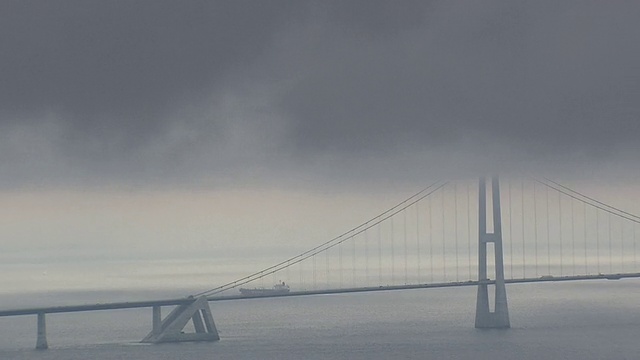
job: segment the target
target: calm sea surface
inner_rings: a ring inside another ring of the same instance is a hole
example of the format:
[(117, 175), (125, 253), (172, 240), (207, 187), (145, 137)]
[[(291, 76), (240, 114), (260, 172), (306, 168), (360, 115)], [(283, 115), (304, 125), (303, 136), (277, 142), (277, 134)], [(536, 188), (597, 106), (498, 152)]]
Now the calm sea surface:
[[(230, 359), (549, 359), (640, 359), (640, 280), (621, 280), (544, 284), (507, 285), (512, 327), (507, 330), (474, 330), (475, 288), (432, 289), (275, 299), (257, 299), (210, 303), (222, 340), (215, 343), (191, 343), (152, 345), (136, 343), (150, 331), (151, 309), (47, 315), (49, 351), (33, 351), (36, 338), (35, 316), (0, 318), (0, 359), (178, 359), (187, 358)], [(31, 295), (20, 300), (17, 296), (0, 295), (1, 309), (12, 308), (22, 305), (42, 302), (42, 297)], [(57, 303), (78, 304), (78, 299), (64, 298), (70, 294), (48, 295)], [(137, 299), (145, 295), (130, 294)]]

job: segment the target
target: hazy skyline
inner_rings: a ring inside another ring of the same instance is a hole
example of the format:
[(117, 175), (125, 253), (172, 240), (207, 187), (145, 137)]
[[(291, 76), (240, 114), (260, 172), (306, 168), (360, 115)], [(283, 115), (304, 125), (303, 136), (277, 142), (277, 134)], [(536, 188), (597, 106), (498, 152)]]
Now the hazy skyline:
[(256, 247), (265, 244), (306, 248), (364, 220), (436, 179), (471, 178), (486, 172), (542, 174), (567, 179), (630, 211), (637, 211), (640, 140), (640, 3), (625, 1), (334, 1), (51, 1), (8, 0), (0, 2), (0, 167), (0, 196), (4, 225), (0, 234), (6, 249), (4, 258), (27, 259), (35, 254), (42, 263), (84, 258), (111, 261), (126, 258), (163, 261), (198, 253), (204, 257), (225, 246)]

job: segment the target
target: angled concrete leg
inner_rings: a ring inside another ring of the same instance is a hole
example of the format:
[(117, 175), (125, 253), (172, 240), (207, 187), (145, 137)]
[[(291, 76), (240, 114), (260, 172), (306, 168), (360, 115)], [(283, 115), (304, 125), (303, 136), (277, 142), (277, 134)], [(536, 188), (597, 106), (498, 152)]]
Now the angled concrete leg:
[[(160, 322), (160, 310), (154, 308), (153, 313), (154, 325), (152, 330), (141, 342), (154, 343), (195, 341), (215, 341), (220, 339), (212, 317), (208, 302), (205, 296), (196, 299), (191, 303), (177, 306), (165, 319)], [(184, 333), (183, 330), (189, 321), (193, 321), (196, 333)]]
[(47, 349), (48, 345), (46, 335), (46, 326), (45, 313), (38, 313), (37, 316), (37, 336), (36, 349)]
[(206, 333), (205, 328), (203, 320), (201, 314), (202, 313), (198, 310), (192, 315), (192, 319), (196, 333)]
[[(211, 313), (210, 309), (205, 309), (207, 310), (201, 310), (202, 315), (207, 329), (207, 332), (211, 333), (218, 334), (218, 332), (214, 321)], [(219, 341), (219, 336), (218, 339)]]

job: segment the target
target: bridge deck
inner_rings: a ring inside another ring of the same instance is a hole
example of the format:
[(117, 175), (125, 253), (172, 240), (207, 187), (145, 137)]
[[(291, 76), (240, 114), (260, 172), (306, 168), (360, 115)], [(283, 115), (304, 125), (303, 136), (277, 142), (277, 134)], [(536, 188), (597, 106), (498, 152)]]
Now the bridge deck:
[[(26, 308), (0, 311), (0, 317), (38, 314), (43, 313), (62, 313), (107, 310), (141, 308), (160, 306), (172, 306), (190, 303), (197, 299), (190, 297), (183, 298), (128, 302), (121, 302), (63, 306)], [(471, 286), (478, 285), (479, 281), (465, 281), (463, 282), (449, 282), (411, 285), (392, 285), (373, 287), (363, 287), (351, 288), (297, 291), (281, 294), (254, 296), (233, 295), (229, 296), (214, 296), (208, 297), (208, 301), (223, 301), (247, 299), (318, 295), (382, 291), (454, 287)], [(616, 280), (624, 278), (640, 278), (640, 273), (582, 275), (572, 276), (546, 276), (535, 278), (507, 279), (504, 282), (508, 284), (519, 283), (551, 282), (589, 280)], [(487, 283), (494, 283), (494, 280), (487, 280)]]

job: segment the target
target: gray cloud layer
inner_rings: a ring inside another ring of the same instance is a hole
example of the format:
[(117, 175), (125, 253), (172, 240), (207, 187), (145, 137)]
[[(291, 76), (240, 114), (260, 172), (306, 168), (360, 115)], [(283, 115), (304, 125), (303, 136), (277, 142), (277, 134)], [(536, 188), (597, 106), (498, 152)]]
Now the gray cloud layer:
[(316, 2), (196, 1), (20, 1), (0, 2), (0, 131), (0, 182), (6, 186), (27, 185), (175, 183), (298, 180), (414, 178), (456, 175), (482, 170), (564, 169), (581, 172), (592, 167), (638, 167), (640, 116), (640, 2), (474, 1), (320, 1)]

